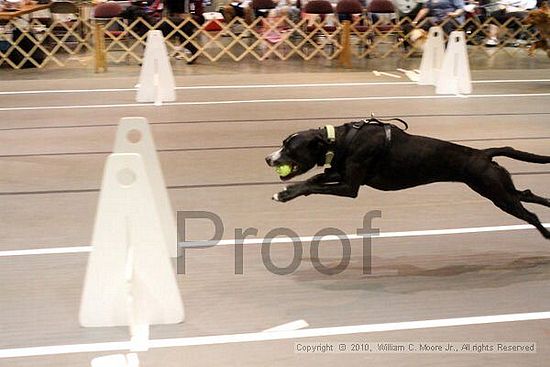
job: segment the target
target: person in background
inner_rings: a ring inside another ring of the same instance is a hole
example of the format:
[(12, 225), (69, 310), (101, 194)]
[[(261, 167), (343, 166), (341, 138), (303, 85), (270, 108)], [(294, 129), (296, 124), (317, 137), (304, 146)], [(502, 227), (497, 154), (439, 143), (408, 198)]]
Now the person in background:
[(240, 0), (238, 1), (231, 1), (224, 5), (220, 7), (218, 11), (222, 14), (226, 23), (230, 23), (236, 16), (245, 20), (246, 24), (251, 24), (253, 21), (253, 11), (251, 5), (252, 0)]
[(422, 4), (426, 1), (424, 0), (392, 0), (394, 5), (397, 10), (398, 17), (403, 18), (407, 17), (411, 19), (411, 22), (415, 18), (418, 13), (422, 8)]
[(300, 22), (300, 9), (298, 8), (298, 4), (297, 0), (274, 0), (277, 4), (276, 8), (280, 16), (286, 16), (292, 21), (296, 23)]
[[(537, 2), (536, 0), (500, 0), (497, 2), (491, 2), (487, 4), (480, 4), (485, 6), (486, 12), (486, 17), (494, 19), (498, 23), (503, 24), (511, 18), (516, 18), (517, 22), (511, 21), (507, 27), (514, 32), (519, 28), (519, 24), (527, 15), (528, 11), (536, 8)], [(487, 38), (484, 44), (489, 47), (496, 47), (499, 43), (497, 36), (499, 29), (497, 25), (492, 23), (489, 26)]]
[[(168, 18), (176, 25), (180, 24), (187, 18), (192, 17), (198, 24), (202, 24), (204, 21), (203, 12), (204, 14), (204, 9), (202, 0), (164, 0), (164, 9)], [(196, 32), (197, 28), (192, 22), (186, 22), (180, 29), (186, 36), (190, 37)], [(189, 64), (196, 62), (196, 57), (194, 57), (198, 50), (194, 44), (190, 41), (184, 46), (191, 54), (191, 60), (187, 63)], [(185, 37), (180, 37), (180, 42), (184, 43), (186, 41)], [(180, 59), (184, 57), (178, 55), (176, 58)], [(196, 42), (196, 38), (192, 40)]]
[[(412, 26), (416, 28), (424, 18), (428, 17), (428, 21), (423, 23), (421, 28), (427, 30), (434, 25), (441, 25), (443, 29), (447, 34), (456, 29), (458, 25), (462, 24), (464, 21), (464, 7), (465, 5), (464, 0), (428, 0), (418, 12), (412, 22)], [(451, 19), (450, 22), (446, 20)]]
[[(395, 8), (398, 19), (401, 23), (404, 34), (408, 36), (404, 38), (403, 44), (405, 49), (409, 49), (413, 43), (411, 39), (412, 34), (410, 33), (415, 28), (411, 23), (415, 18), (421, 9), (423, 8), (423, 3), (427, 0), (391, 0)], [(422, 30), (418, 30), (415, 32), (422, 32), (422, 34), (426, 33)]]

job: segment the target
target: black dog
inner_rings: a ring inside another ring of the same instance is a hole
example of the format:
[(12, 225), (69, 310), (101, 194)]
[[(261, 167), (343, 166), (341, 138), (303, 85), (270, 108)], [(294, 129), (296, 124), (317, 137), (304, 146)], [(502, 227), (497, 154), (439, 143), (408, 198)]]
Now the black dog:
[(280, 179), (287, 180), (304, 173), (315, 167), (331, 163), (331, 167), (304, 182), (289, 186), (285, 190), (274, 195), (273, 199), (282, 203), (302, 195), (325, 194), (356, 198), (361, 185), (367, 185), (380, 190), (398, 190), (436, 182), (462, 182), (506, 212), (535, 226), (545, 238), (550, 239), (550, 232), (542, 225), (537, 216), (524, 208), (521, 202), (535, 203), (550, 207), (550, 200), (536, 195), (529, 190), (520, 191), (515, 188), (509, 172), (491, 159), (497, 156), (503, 156), (527, 162), (546, 164), (550, 162), (550, 157), (533, 154), (516, 150), (510, 147), (492, 148), (480, 150), (428, 137), (412, 135), (394, 125), (373, 118), (336, 127), (329, 126), (323, 128), (299, 132), (288, 137), (279, 150), (266, 157), (267, 164), (272, 167), (287, 164), (291, 166), (291, 173)]

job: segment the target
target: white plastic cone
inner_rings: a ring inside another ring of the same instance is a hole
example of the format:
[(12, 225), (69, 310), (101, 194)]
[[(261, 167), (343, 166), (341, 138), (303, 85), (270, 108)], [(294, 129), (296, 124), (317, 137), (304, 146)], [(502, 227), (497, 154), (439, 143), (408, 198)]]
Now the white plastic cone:
[(165, 239), (165, 244), (170, 257), (177, 257), (177, 231), (175, 217), (175, 213), (172, 208), (168, 195), (165, 182), (149, 123), (144, 117), (127, 117), (121, 119), (117, 129), (115, 142), (114, 153), (136, 153), (141, 155), (148, 175), (155, 202), (157, 206)]
[(105, 168), (95, 222), (92, 241), (92, 251), (89, 258), (83, 290), (79, 316), (81, 325), (87, 327), (129, 326), (133, 337), (137, 336), (134, 331), (148, 329), (148, 325), (180, 323), (184, 318), (183, 305), (168, 252), (165, 246), (160, 217), (143, 160), (139, 154), (116, 154), (109, 155)]
[(470, 70), (466, 44), (465, 33), (462, 31), (453, 31), (449, 36), (448, 45), (436, 85), (436, 94), (468, 94), (472, 92), (472, 87)]
[(150, 30), (147, 35), (147, 40), (145, 52), (139, 80), (137, 96), (136, 98), (137, 102), (153, 102), (157, 105), (161, 105), (164, 102), (176, 100), (175, 86), (175, 82), (173, 74), (162, 32), (157, 30)]
[(434, 85), (436, 84), (444, 56), (444, 34), (441, 27), (434, 26), (429, 29), (428, 38), (424, 46), (423, 51), (420, 69), (420, 77), (417, 84), (424, 85)]

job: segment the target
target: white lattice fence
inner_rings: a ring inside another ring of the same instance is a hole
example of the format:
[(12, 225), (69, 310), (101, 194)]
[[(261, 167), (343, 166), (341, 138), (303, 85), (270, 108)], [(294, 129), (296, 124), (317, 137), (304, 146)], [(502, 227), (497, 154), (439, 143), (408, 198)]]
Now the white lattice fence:
[[(106, 63), (124, 63), (137, 64), (142, 61), (147, 31), (151, 29), (162, 29), (171, 56), (179, 56), (188, 62), (200, 57), (214, 63), (221, 60), (241, 61), (248, 58), (261, 61), (270, 58), (285, 60), (294, 59), (307, 61), (316, 58), (334, 60), (343, 52), (343, 27), (341, 23), (331, 24), (303, 19), (296, 23), (285, 17), (271, 18), (258, 18), (250, 25), (240, 18), (235, 18), (229, 24), (218, 23), (220, 30), (210, 32), (205, 25), (200, 25), (190, 18), (176, 24), (165, 17), (155, 25), (149, 24), (140, 18), (130, 23), (124, 19), (116, 18), (101, 21), (78, 19), (74, 21), (43, 24), (36, 20), (23, 25), (16, 21), (11, 21), (0, 29), (0, 66), (18, 69), (25, 67), (43, 67), (53, 64), (61, 67), (74, 60), (91, 60), (94, 50), (96, 61), (99, 55), (104, 55)], [(418, 50), (406, 46), (411, 43), (408, 31), (412, 28), (410, 19), (404, 18), (396, 21), (381, 19), (374, 24), (366, 18), (355, 19), (350, 26), (351, 59), (359, 59), (370, 57), (384, 58), (394, 56), (409, 57)], [(508, 19), (503, 25), (492, 19), (482, 22), (473, 18), (455, 27), (466, 31), (470, 49), (489, 57), (502, 51), (512, 56), (524, 55), (526, 47), (537, 39), (539, 32), (514, 18)], [(489, 23), (499, 26), (500, 45), (490, 49), (485, 47), (484, 42), (489, 33)], [(193, 53), (184, 52), (185, 47), (193, 49)]]
[(51, 63), (61, 66), (65, 66), (67, 62), (74, 58), (78, 58), (90, 52), (93, 48), (90, 25), (89, 21), (77, 20), (69, 22), (53, 22), (46, 24), (34, 19), (30, 22), (11, 21), (0, 28), (0, 66), (6, 66), (16, 69), (27, 67), (34, 67), (41, 68)]

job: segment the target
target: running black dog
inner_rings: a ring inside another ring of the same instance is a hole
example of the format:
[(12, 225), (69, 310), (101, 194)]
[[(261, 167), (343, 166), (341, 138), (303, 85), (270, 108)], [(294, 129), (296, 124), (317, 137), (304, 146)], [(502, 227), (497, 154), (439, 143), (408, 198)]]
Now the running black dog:
[(550, 157), (519, 151), (510, 147), (492, 148), (480, 150), (428, 137), (412, 135), (394, 125), (373, 118), (336, 127), (328, 125), (324, 128), (299, 132), (288, 137), (279, 150), (266, 157), (268, 166), (291, 165), (290, 174), (280, 178), (285, 181), (302, 174), (316, 166), (331, 165), (322, 173), (314, 176), (304, 182), (289, 186), (272, 197), (275, 201), (285, 202), (302, 195), (325, 194), (356, 198), (361, 185), (367, 185), (380, 190), (398, 190), (436, 182), (462, 182), (506, 212), (535, 226), (545, 238), (550, 239), (550, 232), (542, 225), (537, 216), (524, 208), (521, 202), (535, 203), (550, 207), (550, 200), (536, 195), (529, 190), (520, 191), (516, 189), (507, 170), (491, 159), (497, 156), (503, 156), (527, 162), (545, 164), (550, 163)]

